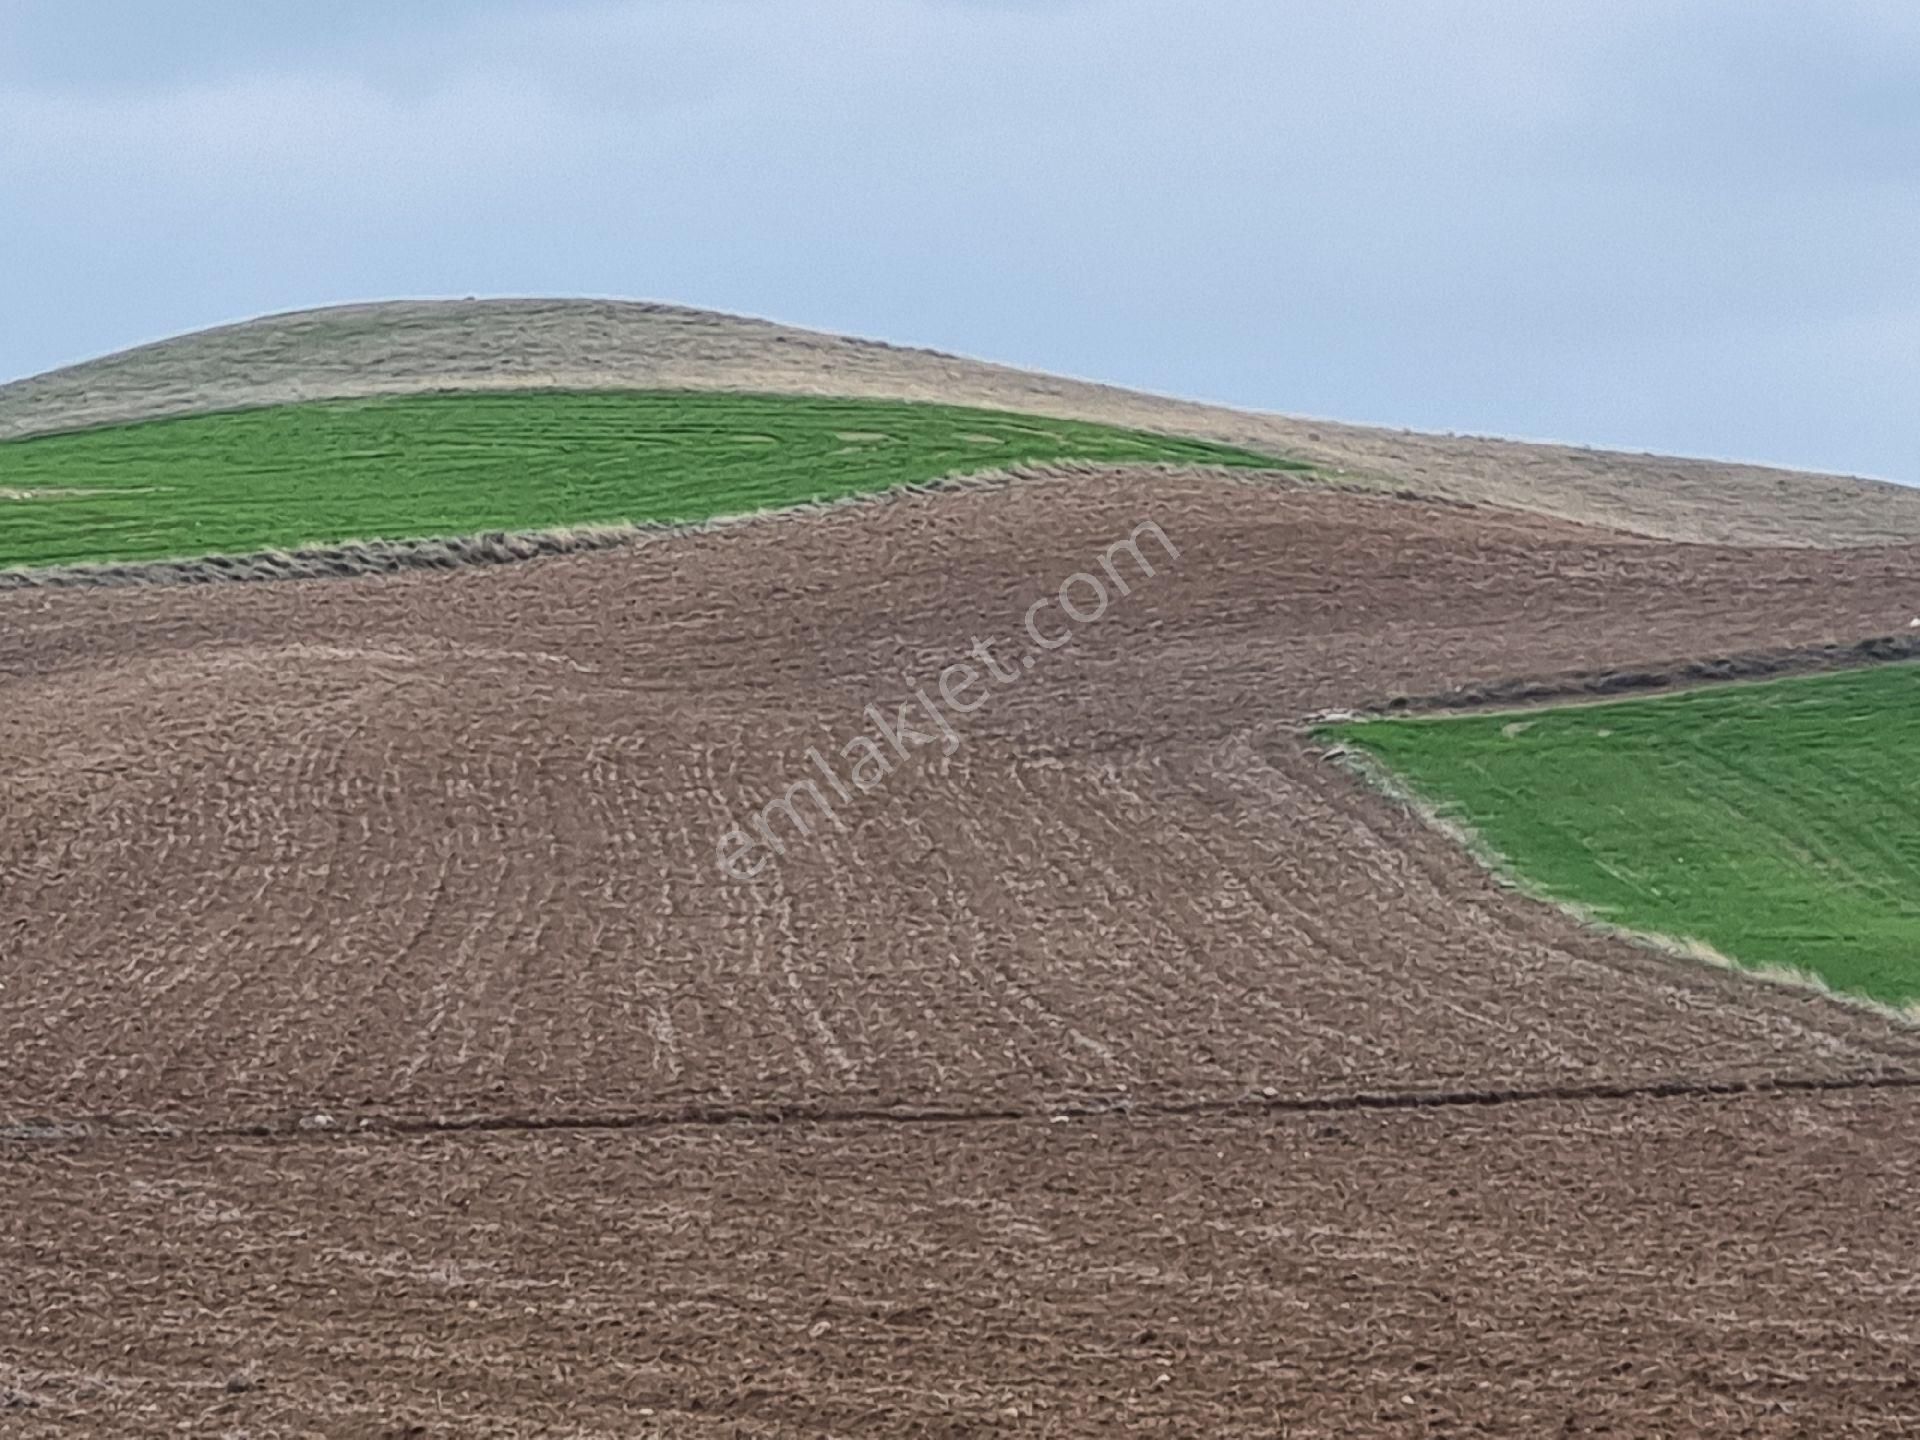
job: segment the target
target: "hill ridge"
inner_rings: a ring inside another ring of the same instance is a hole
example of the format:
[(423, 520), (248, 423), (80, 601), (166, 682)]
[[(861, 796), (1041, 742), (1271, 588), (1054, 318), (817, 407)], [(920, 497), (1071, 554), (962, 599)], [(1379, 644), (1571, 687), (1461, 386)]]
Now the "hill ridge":
[(1728, 544), (1855, 545), (1920, 541), (1920, 491), (1884, 482), (1725, 462), (1584, 449), (1568, 445), (1403, 431), (1259, 412), (1167, 397), (889, 342), (847, 337), (657, 301), (523, 298), (371, 301), (290, 311), (192, 332), (0, 385), (0, 440), (87, 426), (297, 400), (485, 389), (715, 389), (939, 401), (1108, 423), (1287, 453), (1324, 469), (1422, 495), (1526, 510), (1657, 538)]

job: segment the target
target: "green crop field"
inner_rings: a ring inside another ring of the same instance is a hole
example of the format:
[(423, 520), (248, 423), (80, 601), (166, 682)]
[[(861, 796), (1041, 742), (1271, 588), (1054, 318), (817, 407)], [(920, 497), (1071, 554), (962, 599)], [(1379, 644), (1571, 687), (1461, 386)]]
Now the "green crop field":
[(1188, 462), (1297, 469), (1286, 461), (1216, 445), (1081, 423), (930, 404), (728, 394), (511, 392), (308, 403), (114, 426), (0, 443), (0, 568), (234, 554), (344, 540), (437, 537), (629, 521), (691, 521), (855, 494), (1020, 463), (1065, 459)]
[(1818, 974), (1834, 987), (1900, 1005), (1920, 999), (1920, 665), (1907, 664), (1835, 675), (1714, 689), (1661, 698), (1522, 713), (1378, 721), (1331, 727), (1322, 733), (1381, 759), (1441, 811), (1465, 822), (1531, 887), (1626, 928), (1703, 941), (1744, 965), (1786, 967)]

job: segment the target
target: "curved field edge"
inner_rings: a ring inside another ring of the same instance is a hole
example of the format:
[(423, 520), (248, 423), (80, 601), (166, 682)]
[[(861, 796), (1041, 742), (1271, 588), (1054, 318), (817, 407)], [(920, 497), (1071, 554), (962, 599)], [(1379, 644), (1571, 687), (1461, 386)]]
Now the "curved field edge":
[(1920, 538), (1920, 489), (1741, 464), (1388, 429), (1228, 409), (914, 348), (844, 337), (667, 304), (604, 298), (375, 301), (264, 317), (172, 338), (0, 386), (0, 438), (288, 401), (453, 391), (556, 390), (684, 390), (835, 395), (930, 401), (1092, 421), (1216, 441), (1304, 459), (1323, 474), (1345, 476), (1377, 488), (1498, 506), (1667, 539), (1791, 547), (1901, 543)]
[(1323, 723), (1313, 730), (1337, 760), (1464, 847), (1503, 882), (1592, 927), (1676, 955), (1818, 990), (1911, 1020), (1920, 1019), (1920, 826), (1920, 698), (1920, 666), (1906, 644), (1899, 658), (1846, 670), (1680, 691), (1649, 699)]
[(1297, 483), (1306, 478), (1298, 469), (1262, 470), (1165, 463), (1117, 463), (1065, 460), (900, 484), (879, 490), (684, 523), (638, 522), (393, 540), (350, 540), (328, 545), (151, 561), (96, 563), (0, 569), (0, 591), (158, 585), (196, 585), (341, 578), (510, 564), (548, 557), (614, 550), (686, 535), (887, 503), (905, 496), (1061, 480), (1093, 473), (1122, 480), (1139, 476), (1169, 480), (1200, 478), (1275, 484)]
[(450, 536), (547, 534), (579, 527), (687, 524), (1021, 466), (1072, 460), (1298, 470), (1295, 461), (1229, 446), (1081, 422), (917, 402), (710, 393), (528, 391), (310, 402), (101, 427), (0, 443), (0, 568), (189, 560), (371, 542), (410, 542)]
[(1515, 677), (1460, 685), (1436, 693), (1400, 695), (1363, 712), (1343, 711), (1319, 716), (1322, 725), (1417, 715), (1462, 715), (1495, 711), (1513, 713), (1559, 705), (1604, 703), (1635, 696), (1678, 693), (1687, 690), (1849, 670), (1920, 659), (1920, 622), (1918, 618), (1905, 634), (1872, 635), (1857, 641), (1771, 647), (1627, 668), (1572, 670), (1550, 675)]
[(1332, 742), (1324, 754), (1378, 793), (1408, 809), (1424, 824), (1466, 851), (1501, 885), (1553, 909), (1592, 932), (1678, 960), (1735, 972), (1757, 982), (1815, 993), (1833, 1002), (1920, 1027), (1920, 1000), (1897, 1004), (1834, 988), (1821, 974), (1784, 965), (1743, 963), (1697, 938), (1628, 927), (1609, 920), (1592, 908), (1548, 892), (1524, 874), (1469, 823), (1407, 782), (1406, 778), (1362, 748), (1342, 742)]

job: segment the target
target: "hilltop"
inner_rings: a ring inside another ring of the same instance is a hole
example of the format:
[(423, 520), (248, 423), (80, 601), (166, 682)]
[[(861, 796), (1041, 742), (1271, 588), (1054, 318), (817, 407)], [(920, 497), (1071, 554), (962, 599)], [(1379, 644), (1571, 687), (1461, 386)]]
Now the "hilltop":
[(606, 300), (506, 299), (367, 303), (281, 314), (177, 337), (0, 386), (0, 439), (148, 418), (316, 399), (503, 389), (721, 390), (933, 401), (1120, 425), (1292, 456), (1343, 479), (1438, 499), (1494, 504), (1658, 538), (1733, 544), (1849, 546), (1920, 539), (1920, 491), (1880, 482), (1747, 465), (1385, 429), (1235, 410), (1038, 373), (932, 351), (807, 331), (760, 320), (661, 304)]

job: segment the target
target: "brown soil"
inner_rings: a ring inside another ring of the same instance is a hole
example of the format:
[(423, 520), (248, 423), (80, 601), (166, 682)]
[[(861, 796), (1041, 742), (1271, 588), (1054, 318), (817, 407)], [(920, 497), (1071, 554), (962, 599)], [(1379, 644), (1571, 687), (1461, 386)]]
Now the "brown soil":
[(1911, 629), (1903, 634), (1870, 637), (1849, 643), (1836, 642), (1769, 648), (1727, 655), (1680, 660), (1636, 668), (1570, 672), (1560, 675), (1512, 677), (1489, 683), (1457, 687), (1432, 695), (1395, 697), (1380, 708), (1380, 714), (1421, 713), (1532, 707), (1676, 691), (1700, 686), (1811, 675), (1920, 660), (1920, 634)]
[(394, 303), (348, 306), (273, 317), (169, 340), (0, 387), (0, 438), (143, 417), (307, 399), (458, 389), (551, 387), (728, 389), (924, 399), (1125, 424), (1278, 451), (1390, 488), (1506, 506), (1668, 538), (1795, 546), (1920, 540), (1920, 489), (1753, 466), (1381, 429), (1202, 405), (955, 357), (664, 305), (603, 301), (515, 300)]
[[(0, 1430), (485, 1434), (1889, 1435), (1920, 1422), (1909, 1329), (1920, 1284), (1911, 1208), (1920, 1033), (1870, 1012), (1630, 947), (1500, 888), (1440, 837), (1315, 753), (1307, 717), (1516, 676), (1656, 668), (1678, 656), (1855, 642), (1908, 624), (1918, 549), (1737, 549), (1655, 543), (1538, 517), (1202, 477), (1079, 476), (1009, 488), (956, 490), (509, 567), (272, 585), (0, 593), (0, 1125), (0, 1405)], [(1014, 669), (945, 754), (922, 749), (750, 883), (718, 873), (718, 837), (842, 746), (981, 637)], [(1062, 648), (1020, 667), (1025, 610), (1149, 519), (1181, 552)]]
[(1920, 1428), (1920, 1374), (1914, 1358), (1920, 1106), (1912, 1096), (1857, 1094), (1185, 1120), (708, 1128), (382, 1139), (195, 1140), (0, 1148), (0, 1404), (0, 1430), (16, 1435), (849, 1436), (1287, 1436), (1294, 1440), (1454, 1436), (1884, 1440)]

